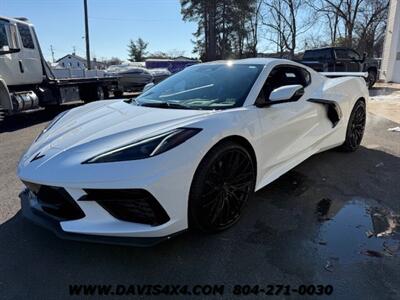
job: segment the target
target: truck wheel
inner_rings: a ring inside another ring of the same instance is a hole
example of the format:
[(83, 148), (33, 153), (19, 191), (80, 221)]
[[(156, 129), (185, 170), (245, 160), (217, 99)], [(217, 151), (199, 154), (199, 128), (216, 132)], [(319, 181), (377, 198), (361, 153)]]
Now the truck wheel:
[(119, 98), (123, 96), (123, 91), (117, 90), (116, 90), (113, 92), (114, 96), (114, 97)]
[(366, 83), (369, 89), (373, 87), (373, 86), (376, 82), (377, 78), (377, 72), (375, 70), (371, 69), (369, 70), (368, 71), (368, 77), (366, 79)]
[(61, 109), (59, 105), (49, 105), (45, 106), (45, 109), (46, 113), (53, 114), (58, 114)]
[(98, 86), (97, 85), (96, 92), (96, 100), (104, 100), (105, 98), (105, 94), (103, 88), (104, 87)]
[(0, 107), (0, 122), (3, 122), (5, 118), (5, 112), (3, 108), (2, 107), (1, 105)]
[(109, 97), (109, 91), (107, 87), (106, 87), (101, 88), (103, 89), (104, 97), (104, 99), (109, 99), (110, 95)]
[(105, 94), (102, 86), (92, 86), (85, 91), (82, 96), (82, 100), (86, 103), (89, 103), (93, 101), (100, 100), (104, 100), (105, 98)]

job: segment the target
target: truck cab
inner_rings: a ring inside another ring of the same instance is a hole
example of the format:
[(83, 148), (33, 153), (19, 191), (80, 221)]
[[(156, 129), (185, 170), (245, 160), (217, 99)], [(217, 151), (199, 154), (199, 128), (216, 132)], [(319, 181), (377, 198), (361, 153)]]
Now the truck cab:
[(81, 100), (85, 102), (100, 100), (108, 98), (109, 94), (109, 90), (118, 88), (118, 78), (114, 77), (99, 77), (96, 75), (88, 75), (85, 71), (81, 78), (56, 78), (44, 58), (42, 54), (39, 42), (33, 25), (26, 18), (9, 18), (0, 16), (0, 122), (4, 120), (4, 117), (24, 111), (41, 107), (50, 108), (54, 108), (64, 103)]
[(0, 19), (0, 76), (9, 87), (40, 84), (43, 80), (43, 71), (40, 50), (33, 26), (28, 22), (16, 19), (9, 19), (2, 17)]
[(357, 72), (368, 72), (368, 77), (366, 78), (367, 84), (371, 88), (376, 81), (378, 72), (377, 62), (371, 59), (367, 59), (366, 55), (361, 55), (356, 51), (350, 48), (340, 47), (328, 47), (319, 49), (305, 50), (301, 63), (310, 67), (319, 72), (346, 72), (350, 73)]

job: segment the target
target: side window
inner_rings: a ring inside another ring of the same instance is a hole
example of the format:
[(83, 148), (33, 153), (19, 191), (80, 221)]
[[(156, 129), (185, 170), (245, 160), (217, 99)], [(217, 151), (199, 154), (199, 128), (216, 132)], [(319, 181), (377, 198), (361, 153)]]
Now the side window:
[(352, 50), (348, 50), (348, 55), (349, 59), (356, 60), (361, 60), (361, 59), (360, 55), (356, 52)]
[(301, 85), (304, 87), (308, 86), (311, 82), (311, 77), (310, 73), (306, 70), (300, 67), (284, 66), (278, 66), (273, 69), (270, 73), (265, 83), (261, 93), (264, 99), (268, 99), (272, 91), (282, 86), (291, 85)]
[(328, 60), (330, 60), (332, 55), (331, 54), (331, 49), (326, 49), (322, 50), (323, 55), (322, 53), (322, 55), (323, 59)]
[(22, 43), (24, 48), (33, 49), (35, 48), (31, 32), (29, 26), (24, 24), (18, 23), (18, 30), (21, 37)]
[(336, 58), (339, 59), (348, 59), (348, 54), (346, 49), (335, 49)]
[(2, 48), (6, 46), (9, 46), (9, 44), (7, 36), (7, 31), (6, 27), (8, 24), (7, 22), (0, 20), (0, 48)]
[(10, 44), (10, 48), (20, 49), (19, 43), (19, 41), (17, 37), (17, 29), (16, 25), (12, 24), (10, 27), (10, 32), (11, 34), (10, 39), (11, 37)]

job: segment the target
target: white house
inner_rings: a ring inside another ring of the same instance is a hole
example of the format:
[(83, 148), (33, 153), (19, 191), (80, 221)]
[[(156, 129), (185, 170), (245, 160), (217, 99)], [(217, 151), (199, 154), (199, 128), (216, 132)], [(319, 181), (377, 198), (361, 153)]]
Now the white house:
[(85, 69), (87, 68), (86, 59), (83, 58), (75, 54), (67, 54), (61, 58), (56, 61), (55, 66), (56, 67), (61, 68), (80, 69)]
[[(76, 69), (87, 69), (87, 64), (86, 59), (79, 56), (74, 53), (72, 54), (68, 54), (59, 59), (53, 64), (52, 65), (53, 68), (57, 68)], [(105, 68), (104, 64), (95, 60), (91, 61), (91, 68), (94, 69), (103, 69)]]

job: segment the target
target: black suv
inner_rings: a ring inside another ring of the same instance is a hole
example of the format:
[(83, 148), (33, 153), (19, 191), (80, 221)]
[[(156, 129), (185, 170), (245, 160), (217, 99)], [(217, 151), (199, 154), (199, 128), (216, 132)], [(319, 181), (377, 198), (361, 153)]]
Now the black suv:
[(368, 78), (366, 78), (368, 87), (370, 88), (376, 83), (378, 72), (378, 61), (371, 59), (367, 59), (366, 55), (361, 56), (358, 52), (350, 48), (338, 47), (327, 47), (329, 48), (324, 48), (309, 50), (305, 50), (301, 63), (310, 67), (319, 72), (368, 72)]

